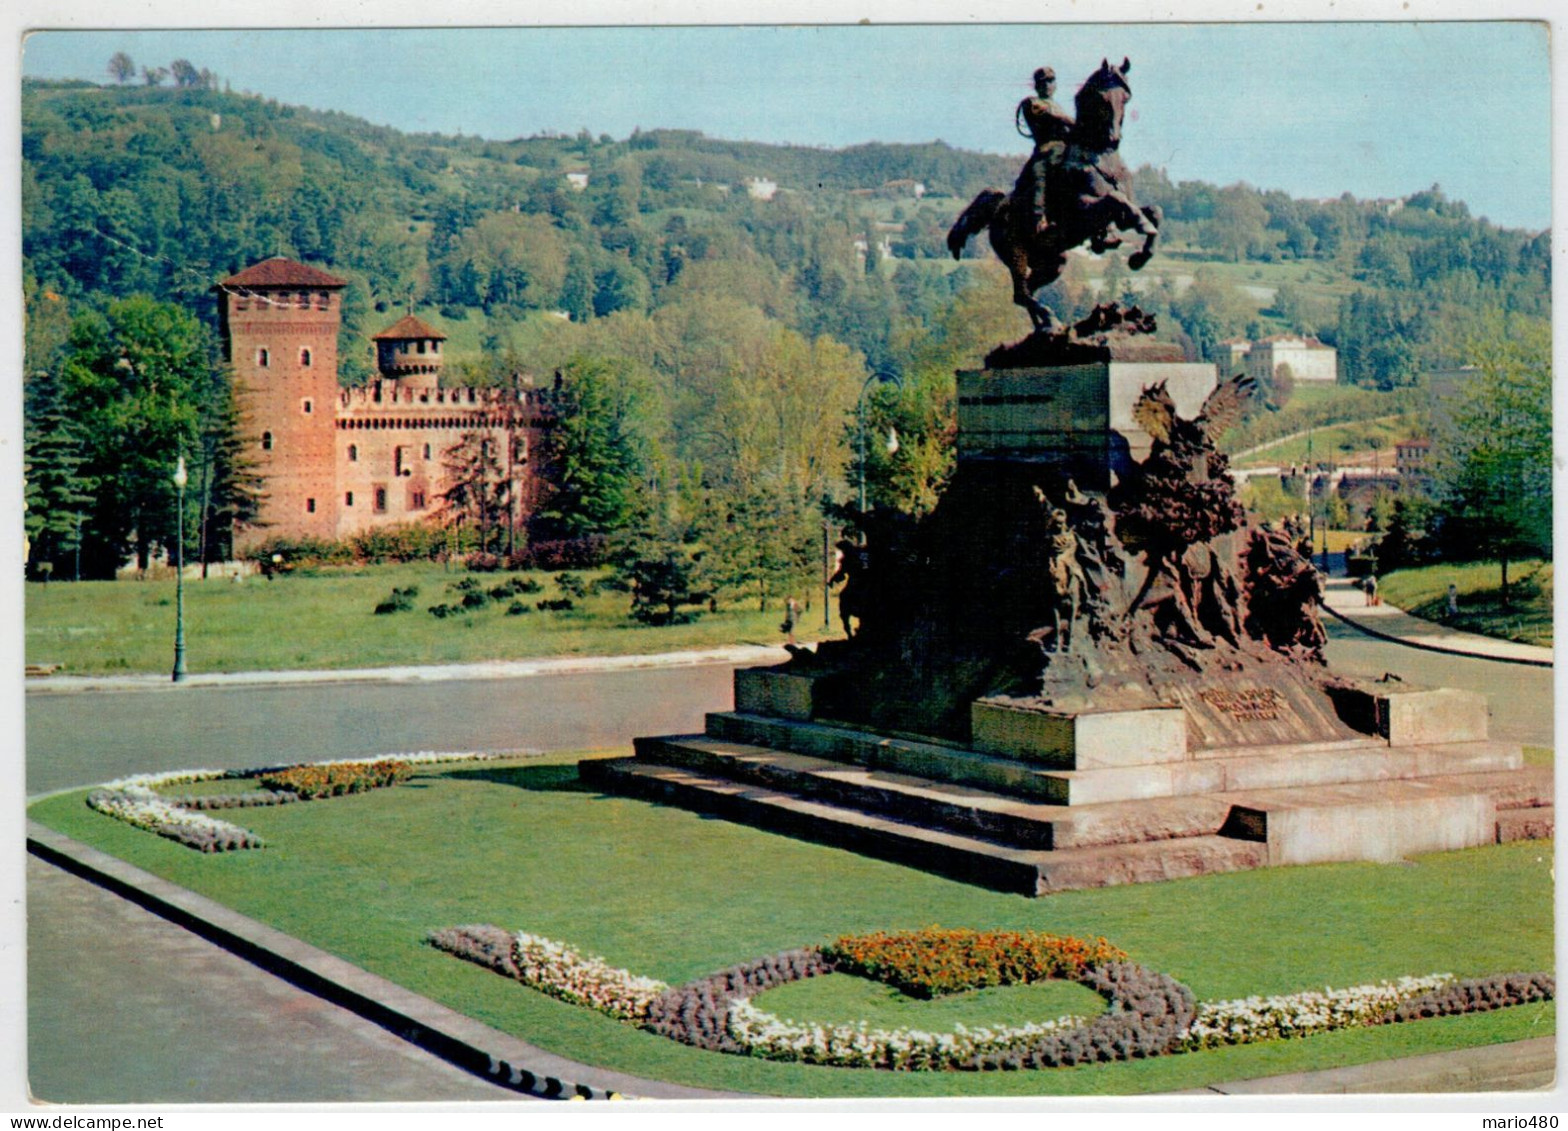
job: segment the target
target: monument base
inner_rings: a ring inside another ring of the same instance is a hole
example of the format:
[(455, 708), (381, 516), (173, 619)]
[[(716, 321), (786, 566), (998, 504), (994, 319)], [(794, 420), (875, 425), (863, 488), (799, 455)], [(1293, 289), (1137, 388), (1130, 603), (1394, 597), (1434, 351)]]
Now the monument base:
[[(711, 714), (703, 734), (639, 739), (632, 759), (584, 762), (583, 779), (609, 791), (675, 804), (992, 888), (1031, 895), (1271, 866), (1342, 861), (1393, 861), (1408, 855), (1553, 835), (1553, 776), (1547, 767), (1525, 767), (1518, 745), (1486, 740), (1484, 700), (1469, 693), (1340, 681), (1322, 697), (1368, 725), (1326, 740), (1214, 745), (1203, 741), (1211, 722), (1186, 704), (1131, 710), (1027, 709), (996, 697), (972, 703), (973, 739), (961, 742), (897, 733), (809, 715), (813, 685), (776, 668), (736, 672), (737, 710)], [(1277, 707), (1246, 694), (1244, 712), (1266, 715)], [(1259, 716), (1257, 727), (1280, 722)]]

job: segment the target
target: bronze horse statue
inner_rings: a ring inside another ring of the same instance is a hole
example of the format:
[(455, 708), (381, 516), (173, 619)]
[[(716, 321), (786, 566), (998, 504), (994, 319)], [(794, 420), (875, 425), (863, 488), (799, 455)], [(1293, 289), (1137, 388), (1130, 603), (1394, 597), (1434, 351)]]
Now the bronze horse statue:
[(1036, 331), (1050, 330), (1057, 319), (1033, 293), (1061, 276), (1069, 250), (1087, 242), (1096, 253), (1121, 245), (1111, 229), (1137, 232), (1144, 237), (1143, 245), (1128, 258), (1133, 270), (1143, 267), (1152, 256), (1162, 216), (1159, 207), (1140, 208), (1132, 197), (1132, 179), (1118, 152), (1124, 108), (1132, 93), (1126, 79), (1131, 63), (1125, 59), (1119, 68), (1104, 61), (1075, 94), (1076, 117), (1063, 153), (1051, 164), (1046, 187), (1046, 220), (1037, 232), (1031, 210), (1016, 187), (1011, 195), (994, 188), (984, 189), (959, 216), (947, 237), (948, 247), (956, 259), (972, 236), (983, 230), (1013, 279), (1015, 303), (1027, 310)]

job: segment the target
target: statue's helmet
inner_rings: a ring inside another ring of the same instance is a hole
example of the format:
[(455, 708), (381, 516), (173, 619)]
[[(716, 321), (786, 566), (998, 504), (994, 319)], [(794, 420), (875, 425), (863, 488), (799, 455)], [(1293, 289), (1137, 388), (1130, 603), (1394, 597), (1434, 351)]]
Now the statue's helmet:
[(1037, 69), (1033, 75), (1033, 80), (1036, 85), (1046, 82), (1056, 82), (1056, 77), (1055, 72), (1051, 67), (1045, 66)]

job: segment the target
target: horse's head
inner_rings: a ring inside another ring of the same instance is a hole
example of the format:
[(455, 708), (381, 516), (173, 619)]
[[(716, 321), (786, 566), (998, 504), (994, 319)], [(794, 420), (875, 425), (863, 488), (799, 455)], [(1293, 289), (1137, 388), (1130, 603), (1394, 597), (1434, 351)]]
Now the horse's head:
[(1119, 67), (1112, 66), (1106, 59), (1085, 81), (1075, 95), (1076, 123), (1080, 143), (1091, 149), (1114, 149), (1119, 145), (1121, 125), (1125, 105), (1132, 95), (1126, 76), (1130, 69), (1130, 61), (1125, 58)]

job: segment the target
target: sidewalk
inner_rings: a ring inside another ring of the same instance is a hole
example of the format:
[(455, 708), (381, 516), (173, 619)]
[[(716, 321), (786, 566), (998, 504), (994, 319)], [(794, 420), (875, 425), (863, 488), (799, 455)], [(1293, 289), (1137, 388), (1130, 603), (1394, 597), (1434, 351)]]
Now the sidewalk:
[(1365, 596), (1354, 579), (1338, 577), (1326, 581), (1325, 610), (1337, 619), (1370, 635), (1418, 649), (1497, 661), (1547, 667), (1553, 664), (1553, 649), (1500, 640), (1451, 629), (1441, 624), (1417, 618), (1389, 604), (1367, 607)]
[(174, 684), (168, 674), (145, 674), (74, 676), (29, 676), (24, 683), (27, 694), (66, 693), (88, 691), (159, 691), (186, 688), (345, 682), (375, 682), (384, 683), (503, 679), (715, 664), (756, 665), (781, 663), (789, 658), (782, 646), (741, 644), (682, 652), (614, 656), (550, 657), (527, 660), (325, 670), (297, 670), (224, 673), (192, 673), (180, 684)]

